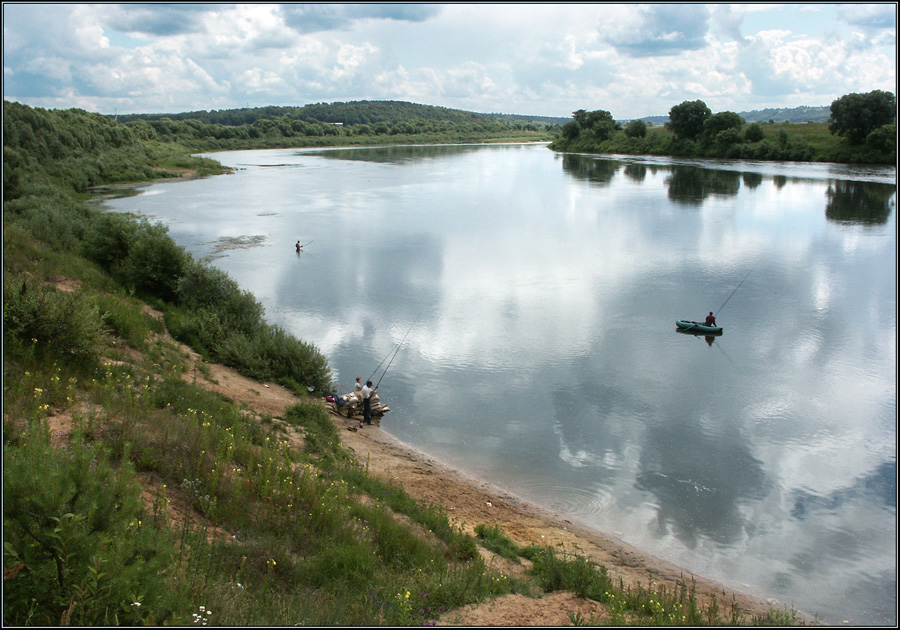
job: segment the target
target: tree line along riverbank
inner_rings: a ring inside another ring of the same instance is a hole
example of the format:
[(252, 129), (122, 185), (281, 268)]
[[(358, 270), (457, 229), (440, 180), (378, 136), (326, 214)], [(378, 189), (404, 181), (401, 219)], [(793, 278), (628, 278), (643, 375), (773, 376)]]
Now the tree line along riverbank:
[(622, 126), (605, 110), (573, 112), (573, 120), (566, 123), (549, 147), (555, 150), (569, 152), (608, 153), (753, 160), (826, 162), (896, 165), (896, 99), (894, 94), (877, 90), (866, 94), (848, 94), (832, 102), (830, 122), (778, 123), (774, 121), (748, 123), (737, 113), (727, 111), (714, 114), (702, 100), (686, 101), (671, 108), (667, 123), (661, 126), (651, 125), (642, 120), (633, 120)]
[[(442, 505), (412, 498), (397, 482), (372, 475), (341, 443), (338, 427), (319, 400), (333, 386), (328, 362), (317, 348), (266, 322), (260, 304), (227, 275), (193, 258), (171, 240), (163, 226), (133, 217), (97, 212), (87, 204), (92, 186), (173, 176), (189, 168), (205, 175), (223, 172), (215, 162), (190, 156), (191, 147), (159, 138), (142, 125), (134, 126), (79, 110), (47, 111), (4, 102), (4, 623), (11, 625), (219, 624), (224, 625), (405, 625), (431, 623), (467, 605), (515, 593), (531, 596), (564, 589), (603, 605), (603, 622), (645, 624), (798, 623), (794, 610), (775, 609), (753, 616), (728, 602), (699, 597), (688, 578), (666, 590), (615, 582), (601, 564), (579, 555), (538, 545), (520, 546), (489, 524), (467, 534)], [(222, 363), (253, 379), (296, 393), (297, 401), (277, 416), (217, 394), (197, 381), (215, 381), (210, 364)], [(479, 550), (485, 548), (531, 568), (515, 578), (488, 564)]]

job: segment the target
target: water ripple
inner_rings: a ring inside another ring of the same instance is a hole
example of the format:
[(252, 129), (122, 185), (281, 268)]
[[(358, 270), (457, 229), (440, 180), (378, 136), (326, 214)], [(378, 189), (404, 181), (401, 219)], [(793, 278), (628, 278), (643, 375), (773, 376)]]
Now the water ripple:
[(612, 493), (607, 489), (602, 487), (588, 488), (576, 488), (554, 483), (550, 481), (533, 481), (523, 485), (521, 493), (531, 501), (548, 507), (563, 514), (577, 518), (582, 518), (599, 514), (605, 511), (613, 502)]

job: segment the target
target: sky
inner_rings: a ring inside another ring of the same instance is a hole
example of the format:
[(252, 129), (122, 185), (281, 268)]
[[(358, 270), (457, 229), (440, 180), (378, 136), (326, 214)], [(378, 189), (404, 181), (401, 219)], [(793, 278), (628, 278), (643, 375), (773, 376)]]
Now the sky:
[(575, 110), (606, 110), (620, 120), (665, 114), (684, 101), (703, 100), (713, 112), (827, 105), (844, 94), (897, 89), (896, 3), (849, 4), (493, 3), (419, 4), (212, 4), (14, 3), (3, 4), (3, 99), (50, 109), (79, 108), (104, 114), (165, 113), (364, 100), (406, 101), (477, 112), (569, 117)]

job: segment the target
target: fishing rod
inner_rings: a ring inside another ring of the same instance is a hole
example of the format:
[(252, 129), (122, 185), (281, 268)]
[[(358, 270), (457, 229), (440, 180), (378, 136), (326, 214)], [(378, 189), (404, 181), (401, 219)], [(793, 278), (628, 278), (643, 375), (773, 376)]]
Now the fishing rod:
[(744, 282), (753, 270), (752, 268), (741, 282), (737, 286), (732, 292), (720, 308), (716, 312), (714, 316), (717, 316), (718, 314), (736, 292)]
[(415, 320), (408, 330), (394, 352), (393, 356), (375, 386), (375, 390), (379, 386), (381, 381), (385, 376), (393, 361), (412, 329), (418, 320)]
[[(372, 379), (379, 369), (389, 357), (396, 354), (399, 349), (399, 345), (398, 348), (394, 348), (387, 353), (387, 354), (373, 371), (367, 380), (368, 381)], [(405, 341), (405, 336), (404, 339)], [(382, 377), (383, 379), (383, 374)]]
[(387, 353), (387, 354), (373, 371), (373, 372), (367, 380), (367, 381), (371, 380), (374, 375), (385, 361), (397, 350), (393, 349)]
[(734, 361), (729, 355), (730, 354), (726, 353), (719, 343), (715, 343), (714, 345), (719, 349), (728, 361), (732, 366), (733, 367), (737, 367)]

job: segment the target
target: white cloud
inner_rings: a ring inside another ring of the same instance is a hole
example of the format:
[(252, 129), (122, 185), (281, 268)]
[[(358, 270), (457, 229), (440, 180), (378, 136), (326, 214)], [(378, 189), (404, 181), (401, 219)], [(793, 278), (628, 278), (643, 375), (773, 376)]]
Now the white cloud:
[(703, 4), (689, 5), (655, 4), (651, 5), (621, 5), (628, 9), (623, 19), (614, 21), (602, 21), (600, 27), (601, 37), (626, 55), (638, 57), (675, 55), (684, 51), (696, 50), (703, 47), (709, 16), (709, 9)]
[(851, 25), (867, 28), (882, 29), (896, 29), (896, 5), (892, 3), (882, 3), (874, 4), (854, 3), (837, 5), (837, 13), (839, 18)]
[(149, 36), (169, 36), (181, 34), (201, 32), (205, 14), (221, 10), (224, 5), (184, 4), (110, 4), (106, 5), (75, 5), (81, 10), (92, 13), (111, 28), (123, 32)]
[(287, 4), (279, 6), (285, 22), (291, 28), (302, 33), (348, 29), (360, 21), (371, 20), (392, 20), (410, 22), (422, 22), (440, 13), (441, 7), (437, 5), (407, 4), (386, 4), (382, 3), (362, 4), (332, 4)]
[(251, 93), (268, 91), (273, 90), (282, 90), (287, 86), (281, 76), (274, 72), (255, 67), (244, 71), (239, 78), (240, 85), (246, 90)]
[(341, 44), (336, 52), (336, 62), (333, 68), (336, 79), (340, 79), (354, 75), (367, 64), (367, 60), (378, 52), (377, 48), (368, 42), (360, 46), (348, 44)]
[(770, 106), (821, 105), (852, 91), (894, 88), (896, 81), (896, 28), (893, 12), (880, 5), (695, 5), (590, 3), (586, 4), (312, 5), (4, 4), (4, 97), (43, 107), (68, 107), (88, 99), (96, 110), (149, 112), (268, 105), (297, 105), (328, 100), (393, 99), (482, 111), (568, 116), (577, 109), (606, 109), (619, 119), (664, 113), (684, 99), (703, 98), (713, 111), (751, 109)]
[(751, 43), (741, 51), (739, 65), (745, 68), (754, 85), (754, 91), (776, 96), (783, 96), (799, 94), (818, 95), (823, 105), (846, 93), (859, 90), (892, 89), (896, 63), (885, 58), (881, 52), (870, 47), (859, 48), (859, 36), (852, 35), (846, 39), (832, 42), (812, 39), (794, 40), (789, 31), (773, 30), (760, 33), (748, 39)]

